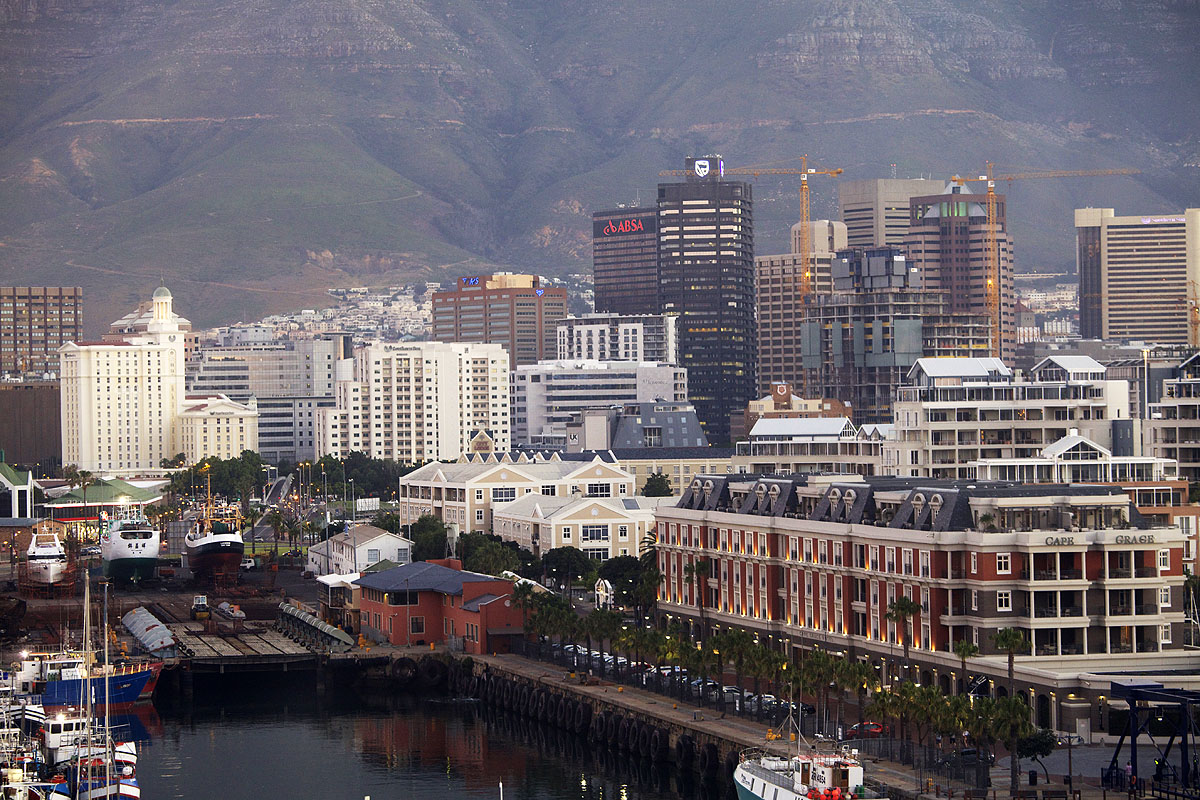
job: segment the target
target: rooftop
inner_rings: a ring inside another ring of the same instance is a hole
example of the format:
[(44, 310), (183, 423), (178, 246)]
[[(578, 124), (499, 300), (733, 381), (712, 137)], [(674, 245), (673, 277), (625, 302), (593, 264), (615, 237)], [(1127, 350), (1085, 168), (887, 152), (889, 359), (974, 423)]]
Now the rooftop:
[(376, 573), (365, 574), (354, 583), (365, 588), (381, 591), (403, 591), (414, 592), (431, 591), (449, 595), (462, 595), (464, 584), (469, 583), (499, 580), (495, 577), (477, 573), (458, 570), (429, 562), (415, 562)]

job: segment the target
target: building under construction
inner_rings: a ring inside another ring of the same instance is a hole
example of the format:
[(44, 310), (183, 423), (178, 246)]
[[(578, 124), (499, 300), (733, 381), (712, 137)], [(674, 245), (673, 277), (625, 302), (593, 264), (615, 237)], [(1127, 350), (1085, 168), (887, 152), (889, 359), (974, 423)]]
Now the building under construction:
[(856, 424), (890, 423), (896, 389), (904, 382), (905, 375), (918, 358), (934, 356), (987, 356), (989, 348), (989, 320), (986, 313), (954, 312), (948, 292), (923, 288), (922, 274), (912, 267), (898, 248), (885, 248), (840, 252), (832, 264), (834, 292), (829, 295), (816, 295), (796, 310), (795, 324), (798, 328), (799, 357), (793, 361), (797, 375), (788, 378), (805, 389), (806, 396), (834, 397), (849, 406), (849, 412)]

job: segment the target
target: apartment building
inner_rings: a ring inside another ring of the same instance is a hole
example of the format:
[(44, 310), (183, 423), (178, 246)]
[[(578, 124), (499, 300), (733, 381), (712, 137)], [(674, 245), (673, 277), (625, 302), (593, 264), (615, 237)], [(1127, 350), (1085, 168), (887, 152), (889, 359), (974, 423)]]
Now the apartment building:
[(859, 428), (847, 417), (822, 418), (764, 418), (757, 421), (750, 432), (748, 441), (737, 443), (732, 462), (737, 473), (785, 475), (803, 473), (855, 474), (867, 476), (881, 474), (883, 444), (894, 434), (891, 426), (869, 424)]
[(178, 416), (178, 439), (181, 452), (185, 454), (187, 464), (194, 464), (208, 457), (215, 457), (223, 460), (239, 457), (248, 443), (257, 441), (259, 424), (257, 402), (253, 397), (245, 404), (236, 402), (224, 395), (192, 395), (188, 394)]
[(59, 371), (59, 348), (68, 342), (82, 340), (83, 322), (82, 287), (56, 287), (0, 286), (0, 374), (42, 376)]
[(617, 449), (653, 449), (687, 447), (706, 447), (708, 442), (692, 404), (661, 401), (633, 403), (617, 407), (588, 408), (574, 415), (566, 427), (567, 432), (566, 451), (571, 452)]
[(895, 439), (883, 443), (883, 474), (941, 478), (972, 478), (970, 462), (982, 459), (1035, 457), (1046, 447), (1068, 435), (1072, 429), (1115, 453), (1128, 456), (1139, 452), (1138, 429), (1130, 416), (1128, 383), (1106, 379), (1106, 367), (1087, 356), (1055, 356), (1044, 359), (1023, 379), (997, 358), (920, 358), (909, 372), (907, 385), (899, 389), (894, 409)]
[(1180, 475), (1192, 482), (1200, 481), (1200, 354), (1194, 354), (1172, 371), (1171, 377), (1162, 381), (1161, 401), (1149, 404), (1147, 440), (1153, 455), (1176, 460), (1179, 466)]
[(688, 399), (688, 371), (683, 367), (656, 362), (565, 360), (541, 362), (516, 368), (512, 377), (513, 435), (518, 444), (539, 447), (565, 447), (567, 443), (567, 427), (574, 417), (588, 408), (614, 406), (660, 400), (676, 403), (686, 403)]
[[(1107, 685), (1079, 679), (1082, 673), (1144, 670), (1149, 655), (1156, 670), (1194, 669), (1197, 659), (1182, 646), (1184, 576), (1180, 529), (1154, 526), (1139, 515), (1124, 491), (1117, 487), (955, 482), (918, 479), (806, 476), (787, 478), (697, 475), (676, 505), (657, 512), (659, 566), (665, 576), (660, 592), (659, 613), (697, 628), (749, 630), (766, 646), (789, 652), (817, 647), (878, 664), (885, 679), (908, 676), (951, 693), (965, 683), (952, 643), (966, 639), (982, 650), (970, 666), (971, 673), (984, 675), (993, 694), (1007, 695), (1007, 659), (992, 639), (1002, 627), (1024, 632), (1030, 649), (1016, 656), (1017, 691), (1028, 694), (1039, 727), (1076, 731), (1076, 720), (1093, 719)], [(906, 621), (888, 619), (888, 606), (902, 596), (913, 600), (921, 610)], [(709, 561), (709, 578), (694, 590), (684, 568), (700, 560)]]
[[(373, 458), (388, 458), (413, 465), (458, 456), (467, 450), (476, 433), (486, 431), (498, 450), (506, 450), (510, 447), (508, 354), (499, 344), (420, 342), (416, 343), (374, 343), (355, 352), (355, 380), (361, 387), (361, 401), (347, 391), (343, 397), (361, 408), (361, 432), (363, 449)], [(323, 426), (322, 444), (333, 442), (334, 421)], [(340, 432), (352, 435), (339, 420)], [(355, 425), (350, 417), (344, 424)]]
[(634, 478), (608, 455), (606, 459), (596, 454), (586, 454), (578, 459), (562, 459), (557, 453), (549, 456), (520, 454), (515, 458), (506, 454), (498, 458), (493, 455), (468, 460), (464, 457), (455, 463), (439, 462), (428, 463), (402, 477), (399, 483), (398, 512), (401, 524), (414, 523), (421, 515), (433, 515), (447, 524), (457, 525), (459, 530), (493, 532), (495, 511), (527, 495), (535, 494), (549, 499), (577, 497), (631, 499), (635, 496)]
[(596, 313), (559, 320), (557, 327), (557, 359), (562, 360), (579, 360), (657, 362), (679, 364), (678, 316), (666, 314), (621, 315)]
[(654, 530), (654, 512), (661, 506), (676, 503), (673, 497), (637, 497), (611, 498), (568, 496), (549, 497), (530, 493), (493, 511), (493, 533), (507, 541), (513, 541), (539, 555), (554, 548), (570, 546), (580, 549), (590, 558), (600, 561), (619, 556), (639, 556), (643, 539)]

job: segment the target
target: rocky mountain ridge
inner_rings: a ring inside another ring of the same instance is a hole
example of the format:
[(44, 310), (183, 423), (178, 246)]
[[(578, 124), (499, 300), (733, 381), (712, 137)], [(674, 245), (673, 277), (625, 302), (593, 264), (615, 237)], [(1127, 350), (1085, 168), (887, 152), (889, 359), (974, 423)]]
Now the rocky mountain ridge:
[[(470, 0), (0, 0), (0, 266), (26, 283), (77, 283), (85, 286), (88, 328), (99, 330), (164, 275), (188, 315), (202, 326), (322, 301), (324, 285), (450, 277), (494, 265), (556, 273), (589, 267), (591, 210), (638, 197), (651, 203), (659, 169), (678, 168), (687, 153), (722, 152), (730, 165), (793, 164), (803, 152), (852, 179), (901, 175), (971, 173), (993, 160), (1002, 170), (1136, 167), (1141, 177), (1019, 183), (1005, 189), (1021, 269), (1070, 269), (1074, 262), (1070, 209), (1089, 204), (1150, 213), (1194, 205), (1200, 179), (1194, 96), (1200, 5), (1196, 0), (985, 0), (967, 5), (947, 0), (765, 0), (741, 4), (677, 0), (655, 4)], [(756, 180), (756, 231), (760, 253), (781, 249), (799, 208), (793, 181)], [(834, 183), (814, 181), (814, 215), (837, 214)]]

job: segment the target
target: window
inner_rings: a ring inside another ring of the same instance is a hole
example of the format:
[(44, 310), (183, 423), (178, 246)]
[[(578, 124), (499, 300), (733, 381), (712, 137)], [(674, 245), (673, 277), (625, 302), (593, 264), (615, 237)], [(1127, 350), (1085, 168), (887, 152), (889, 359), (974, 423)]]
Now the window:
[(1160, 643), (1169, 643), (1172, 641), (1171, 634), (1171, 628), (1170, 624), (1164, 624), (1160, 626)]
[(1159, 603), (1160, 607), (1168, 608), (1171, 604), (1171, 593), (1170, 588), (1166, 587), (1159, 588)]
[(1169, 570), (1171, 565), (1170, 560), (1170, 550), (1158, 550), (1158, 565), (1160, 569)]
[(599, 483), (589, 483), (586, 487), (588, 496), (597, 497), (611, 497), (611, 487), (609, 484)]
[(475, 512), (475, 521), (481, 523), (484, 521), (484, 509), (477, 509)]
[(491, 489), (491, 499), (493, 503), (505, 502), (509, 502), (516, 499), (516, 489), (513, 487), (496, 487)]
[(475, 499), (478, 501), (482, 501), (484, 498), (484, 493), (482, 489), (475, 489)]
[(1012, 608), (1012, 597), (1010, 591), (998, 591), (996, 595), (996, 607), (998, 612), (1011, 612)]
[(978, 590), (971, 589), (970, 594), (970, 603), (972, 611), (978, 611)]
[(370, 548), (367, 551), (367, 558), (368, 566), (378, 563), (380, 559), (380, 549)]
[(423, 616), (415, 616), (410, 618), (410, 634), (425, 634), (425, 621)]
[(896, 573), (896, 563), (895, 558), (896, 548), (892, 547), (885, 548), (885, 570), (890, 573)]
[(583, 553), (593, 560), (604, 561), (609, 557), (609, 552), (607, 548), (584, 548)]
[(1011, 554), (1007, 553), (998, 553), (996, 556), (996, 570), (997, 574), (1011, 574)]
[(571, 531), (570, 527), (563, 527), (560, 531), (562, 541), (570, 541), (571, 537)]
[(620, 538), (628, 538), (628, 525), (619, 525), (618, 528), (618, 534)]
[(910, 549), (902, 549), (902, 562), (903, 574), (908, 575), (913, 575), (913, 551)]
[(973, 552), (970, 555), (970, 572), (973, 574), (977, 572), (978, 563), (977, 553)]
[(581, 538), (583, 542), (594, 541), (609, 541), (609, 529), (608, 525), (583, 525), (581, 531)]
[(555, 486), (551, 485), (543, 485), (541, 488), (541, 494), (545, 496), (555, 496)]

